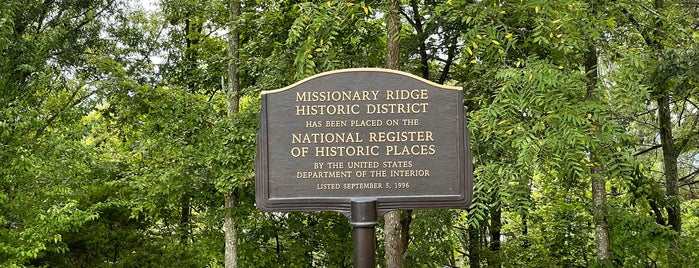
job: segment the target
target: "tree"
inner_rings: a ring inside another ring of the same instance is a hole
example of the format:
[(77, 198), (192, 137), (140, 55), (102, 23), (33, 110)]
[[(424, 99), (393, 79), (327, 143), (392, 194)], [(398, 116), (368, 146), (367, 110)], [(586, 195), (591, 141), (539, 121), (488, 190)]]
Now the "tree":
[[(399, 17), (399, 13), (402, 8), (400, 2), (395, 0), (385, 2), (386, 18), (386, 67), (390, 69), (398, 69), (400, 65), (400, 43), (399, 39), (400, 37), (401, 23)], [(403, 267), (403, 257), (404, 249), (402, 249), (401, 228), (400, 211), (389, 211), (384, 216), (385, 242), (385, 252), (386, 266), (393, 268)]]
[[(26, 265), (48, 252), (60, 252), (65, 250), (61, 234), (98, 217), (94, 205), (82, 206), (79, 202), (81, 191), (87, 187), (87, 180), (98, 174), (86, 172), (94, 161), (92, 149), (80, 143), (80, 138), (86, 131), (80, 122), (97, 91), (91, 86), (96, 80), (85, 66), (89, 61), (93, 52), (99, 53), (104, 47), (98, 33), (104, 28), (103, 19), (115, 11), (115, 1), (85, 1), (78, 5), (71, 5), (63, 1), (4, 1), (1, 5), (0, 34), (0, 65), (1, 108), (0, 163), (0, 201), (0, 258), (6, 264), (12, 266)], [(74, 180), (75, 176), (84, 180)]]
[[(692, 57), (692, 47), (694, 43), (686, 31), (691, 27), (692, 21), (682, 19), (672, 20), (662, 19), (662, 13), (669, 17), (678, 16), (682, 17), (688, 10), (670, 1), (654, 1), (645, 8), (654, 20), (646, 24), (639, 20), (639, 15), (633, 12), (626, 12), (627, 16), (642, 38), (640, 46), (647, 47), (649, 51), (646, 56), (649, 61), (647, 67), (651, 74), (648, 80), (644, 81), (648, 85), (657, 110), (657, 132), (660, 139), (660, 146), (650, 148), (662, 148), (662, 154), (663, 172), (665, 180), (665, 208), (667, 216), (667, 225), (675, 232), (678, 237), (682, 236), (681, 198), (678, 165), (678, 159), (681, 152), (679, 148), (689, 149), (694, 147), (678, 146), (677, 142), (683, 143), (686, 138), (693, 139), (688, 136), (678, 138), (673, 134), (673, 130), (681, 128), (683, 119), (673, 120), (673, 106), (680, 111), (680, 116), (686, 108), (687, 101), (682, 102), (685, 107), (674, 104), (686, 97), (687, 90), (692, 91), (692, 86), (685, 80), (695, 76), (694, 72), (679, 66), (685, 61), (687, 56)], [(670, 246), (671, 257), (667, 257), (670, 265), (676, 267), (680, 265), (682, 256), (674, 253), (683, 251), (681, 243), (673, 242)], [(655, 208), (658, 223), (665, 224), (662, 214)], [(677, 128), (673, 127), (677, 120)], [(690, 48), (681, 47), (685, 45)]]
[[(231, 24), (227, 38), (228, 40), (228, 51), (229, 61), (228, 66), (227, 109), (227, 115), (230, 120), (235, 121), (235, 117), (239, 110), (239, 81), (238, 77), (239, 41), (239, 34), (237, 30), (237, 21), (241, 11), (240, 2), (235, 0), (229, 0), (229, 23)], [(224, 193), (224, 207), (226, 211), (226, 215), (224, 225), (224, 232), (226, 235), (225, 243), (226, 247), (225, 254), (225, 266), (231, 268), (237, 267), (237, 249), (238, 239), (237, 230), (235, 224), (235, 215), (233, 210), (235, 209), (237, 196), (234, 190), (228, 190), (232, 192)]]
[[(351, 267), (350, 225), (340, 213), (263, 213), (254, 206), (253, 177), (260, 90), (278, 89), (315, 73), (342, 68), (385, 66), (405, 70), (436, 82), (463, 86), (475, 163), (473, 205), (466, 210), (434, 210), (396, 213), (378, 233), (391, 242), (379, 245), (378, 254), (390, 257), (382, 266), (546, 267), (617, 266), (621, 267), (690, 266), (699, 263), (699, 208), (697, 202), (699, 135), (697, 22), (695, 1), (592, 1), (572, 0), (507, 2), (458, 0), (360, 1), (161, 1), (155, 10), (142, 10), (130, 1), (23, 1), (0, 1), (0, 258), (3, 266), (91, 267), (96, 266), (190, 266), (295, 267)], [(225, 246), (237, 245), (236, 261), (227, 261)]]
[[(479, 207), (472, 212), (482, 221), (490, 214), (490, 249), (494, 255), (488, 258), (490, 265), (497, 265), (499, 232), (501, 215), (500, 208), (515, 205), (509, 209), (520, 212), (523, 224), (531, 212), (536, 214), (545, 210), (532, 208), (549, 202), (561, 202), (562, 196), (544, 190), (545, 203), (541, 203), (531, 195), (540, 195), (543, 188), (549, 187), (558, 188), (553, 182), (566, 184), (568, 193), (582, 198), (563, 197), (562, 202), (577, 206), (558, 211), (573, 217), (589, 203), (594, 203), (594, 218), (599, 236), (597, 247), (599, 261), (609, 259), (605, 205), (607, 183), (619, 169), (619, 165), (628, 168), (629, 164), (609, 165), (610, 161), (629, 160), (610, 153), (612, 144), (619, 144), (620, 151), (630, 145), (618, 123), (609, 117), (611, 109), (599, 95), (609, 93), (607, 76), (598, 77), (598, 61), (616, 50), (601, 37), (621, 34), (609, 20), (619, 17), (624, 4), (609, 3), (603, 12), (596, 9), (599, 4), (582, 1), (549, 2), (511, 3), (494, 7), (464, 3), (455, 4), (480, 11), (464, 19), (477, 25), (463, 37), (467, 45), (464, 56), (471, 59), (466, 69), (474, 73), (473, 77), (493, 77), (489, 85), (480, 85), (484, 94), (479, 101), (490, 106), (474, 111), (472, 122), (476, 144), (488, 144), (488, 148), (474, 150), (478, 153), (476, 175), (487, 191), (476, 193), (493, 197), (475, 201), (489, 203), (493, 208)], [(585, 229), (571, 225), (560, 233), (565, 237), (577, 232), (588, 233)], [(554, 252), (541, 252), (553, 255), (561, 265), (575, 265), (575, 259), (568, 263), (564, 256)], [(578, 260), (585, 260), (589, 245), (580, 240), (580, 251), (567, 251), (580, 253)], [(588, 201), (581, 185), (592, 185), (594, 199)], [(531, 236), (528, 219), (522, 228), (522, 233)], [(525, 237), (521, 240), (525, 247), (529, 247), (531, 239)], [(566, 139), (567, 149), (556, 141)], [(482, 174), (493, 174), (483, 181)], [(589, 156), (579, 153), (589, 151)]]

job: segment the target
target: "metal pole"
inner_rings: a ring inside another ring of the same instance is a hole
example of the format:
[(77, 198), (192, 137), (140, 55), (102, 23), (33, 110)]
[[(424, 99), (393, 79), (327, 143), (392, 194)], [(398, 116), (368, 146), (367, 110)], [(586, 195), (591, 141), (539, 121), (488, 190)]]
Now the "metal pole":
[(355, 268), (372, 268), (376, 267), (375, 252), (375, 226), (378, 225), (378, 220), (377, 203), (376, 199), (365, 198), (351, 199), (350, 223), (353, 228), (353, 262)]

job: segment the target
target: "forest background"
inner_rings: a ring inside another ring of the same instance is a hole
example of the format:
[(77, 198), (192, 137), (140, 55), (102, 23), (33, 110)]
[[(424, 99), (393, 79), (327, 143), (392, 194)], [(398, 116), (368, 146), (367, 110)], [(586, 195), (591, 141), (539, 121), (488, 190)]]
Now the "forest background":
[[(399, 48), (399, 69), (439, 83), (463, 87), (475, 169), (474, 201), (469, 209), (404, 211), (377, 229), (378, 263), (381, 267), (573, 267), (600, 266), (655, 267), (699, 267), (699, 49), (699, 3), (695, 0), (488, 0), (318, 1), (162, 0), (146, 10), (137, 2), (117, 0), (2, 0), (0, 8), (0, 265), (11, 267), (351, 267), (351, 229), (345, 216), (333, 212), (263, 213), (254, 207), (254, 163), (260, 91), (280, 88), (318, 72), (353, 67), (390, 67), (391, 48)], [(383, 232), (391, 225), (397, 232)]]

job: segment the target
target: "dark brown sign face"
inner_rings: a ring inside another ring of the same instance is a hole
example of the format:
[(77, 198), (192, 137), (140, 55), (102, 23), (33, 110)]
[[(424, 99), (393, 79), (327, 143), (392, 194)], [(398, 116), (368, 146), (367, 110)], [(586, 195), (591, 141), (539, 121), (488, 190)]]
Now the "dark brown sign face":
[(259, 208), (270, 211), (307, 211), (312, 210), (349, 211), (350, 199), (364, 197), (376, 198), (379, 210), (423, 208), (452, 208), (465, 207), (469, 204), (472, 193), (472, 167), (460, 88), (442, 86), (406, 73), (381, 69), (348, 69), (318, 74), (282, 89), (262, 92), (261, 120), (256, 163), (256, 200)]

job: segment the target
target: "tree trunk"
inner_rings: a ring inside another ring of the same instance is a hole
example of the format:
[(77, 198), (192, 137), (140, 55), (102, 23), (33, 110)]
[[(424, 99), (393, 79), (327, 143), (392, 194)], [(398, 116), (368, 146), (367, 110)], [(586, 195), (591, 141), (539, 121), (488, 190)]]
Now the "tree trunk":
[[(239, 0), (229, 0), (228, 7), (229, 11), (229, 31), (227, 36), (229, 49), (228, 54), (229, 58), (228, 67), (228, 72), (227, 105), (227, 115), (230, 120), (235, 120), (235, 116), (239, 111), (239, 80), (238, 76), (239, 40), (239, 34), (237, 30), (237, 22), (241, 12), (241, 4)], [(238, 236), (235, 224), (235, 218), (234, 209), (236, 208), (237, 196), (235, 189), (230, 189), (230, 193), (226, 193), (224, 202), (225, 216), (224, 226), (225, 240), (225, 268), (237, 268), (237, 256)]]
[(237, 230), (235, 224), (234, 210), (236, 206), (237, 199), (235, 194), (228, 194), (224, 196), (225, 216), (224, 226), (225, 238), (225, 268), (233, 268), (237, 267), (237, 235), (238, 237)]
[(184, 193), (181, 197), (180, 202), (180, 213), (181, 211), (180, 218), (180, 241), (183, 245), (188, 243), (190, 235), (190, 227), (191, 210), (190, 197), (188, 193)]
[[(660, 89), (663, 91), (657, 101), (658, 107), (658, 111), (659, 131), (661, 143), (663, 150), (663, 159), (666, 193), (668, 201), (666, 208), (667, 214), (667, 223), (673, 230), (677, 232), (677, 237), (681, 237), (681, 217), (680, 202), (678, 194), (679, 190), (678, 183), (678, 171), (677, 162), (678, 154), (674, 143), (672, 131), (672, 121), (669, 92), (664, 89)], [(682, 267), (682, 262), (680, 254), (681, 250), (679, 243), (674, 241), (670, 245), (668, 258), (669, 262), (669, 267)]]
[(229, 31), (227, 36), (228, 42), (228, 56), (229, 60), (228, 65), (228, 77), (227, 100), (227, 113), (230, 120), (235, 120), (235, 116), (239, 111), (239, 79), (238, 75), (239, 47), (239, 34), (237, 30), (237, 22), (241, 12), (241, 5), (240, 0), (229, 0)]
[(392, 211), (387, 213), (384, 217), (385, 223), (384, 222), (385, 242), (385, 251), (386, 267), (391, 268), (402, 268), (402, 253), (401, 247), (402, 241), (400, 235), (401, 234), (400, 227), (400, 211)]
[(522, 235), (523, 239), (522, 246), (524, 249), (529, 249), (527, 248), (531, 247), (531, 243), (528, 238), (528, 223), (527, 219), (528, 215), (527, 212), (525, 212), (521, 215), (522, 223)]
[(424, 27), (422, 22), (422, 18), (420, 14), (418, 2), (417, 0), (411, 0), (411, 7), (413, 11), (413, 17), (414, 27), (419, 40), (418, 50), (420, 57), (420, 67), (421, 77), (429, 80), (429, 70), (426, 40), (427, 39), (424, 32)]
[(400, 59), (400, 50), (399, 41), (401, 26), (399, 15), (401, 0), (386, 0), (386, 22), (387, 34), (386, 57), (386, 67), (389, 69), (399, 69)]
[[(595, 239), (596, 257), (599, 262), (607, 262), (610, 258), (610, 241), (608, 228), (608, 224), (606, 220), (606, 181), (604, 171), (599, 155), (599, 148), (601, 133), (601, 124), (593, 118), (593, 123), (595, 127), (595, 133), (593, 139), (593, 144), (590, 148), (590, 161), (592, 165), (591, 172), (591, 181), (593, 208), (593, 216), (595, 227)], [(588, 40), (587, 51), (585, 57), (585, 68), (587, 80), (587, 98), (594, 101), (598, 98), (595, 94), (598, 81), (598, 57), (596, 48), (592, 40)], [(591, 110), (589, 114), (595, 114)]]
[(413, 211), (412, 209), (410, 210), (406, 210), (405, 213), (401, 213), (401, 218), (400, 222), (401, 224), (400, 228), (401, 232), (401, 245), (400, 250), (401, 256), (404, 255), (407, 250), (409, 246), (410, 238), (410, 227), (412, 220), (413, 215)]
[[(386, 0), (386, 22), (387, 34), (386, 57), (386, 67), (390, 69), (398, 69), (400, 59), (399, 40), (401, 25), (399, 17), (400, 0)], [(384, 228), (385, 236), (385, 251), (386, 267), (391, 268), (402, 268), (402, 252), (401, 245), (402, 243), (400, 227), (400, 211), (391, 211), (384, 216), (385, 222)]]
[(444, 61), (444, 66), (438, 81), (439, 84), (444, 84), (447, 80), (451, 65), (452, 65), (456, 54), (458, 39), (456, 38), (452, 38), (449, 44), (449, 46), (447, 52), (447, 58), (445, 62)]
[(490, 218), (490, 226), (489, 230), (490, 234), (489, 250), (491, 251), (488, 260), (488, 267), (501, 267), (500, 251), (501, 243), (501, 239), (500, 241), (502, 223), (501, 212), (501, 208), (498, 206), (492, 208), (490, 211), (491, 220)]
[[(670, 100), (671, 93), (667, 85), (663, 81), (659, 81), (654, 91), (658, 96), (657, 102), (658, 108), (658, 117), (659, 133), (663, 155), (663, 159), (666, 194), (668, 201), (666, 208), (667, 216), (667, 223), (673, 230), (677, 232), (677, 238), (681, 237), (681, 216), (678, 179), (679, 178), (677, 160), (679, 154), (675, 145), (672, 129), (672, 120)], [(681, 252), (680, 244), (676, 240), (670, 244), (668, 260), (669, 267), (682, 267)], [(664, 45), (660, 42), (647, 35), (646, 39), (653, 49), (660, 51), (664, 50)], [(658, 18), (653, 32), (654, 36), (662, 36), (663, 20)], [(653, 0), (653, 10), (663, 10), (665, 6), (664, 0)]]
[(480, 245), (479, 228), (471, 225), (468, 225), (468, 246), (469, 268), (476, 268), (480, 267)]
[(672, 120), (670, 108), (670, 100), (669, 93), (665, 92), (657, 101), (658, 105), (658, 116), (660, 137), (663, 150), (663, 156), (664, 172), (666, 180), (665, 184), (668, 201), (667, 211), (668, 217), (668, 225), (679, 234), (681, 234), (681, 218), (680, 205), (678, 193), (679, 192), (678, 181), (678, 169), (677, 162), (678, 154), (674, 142), (672, 130)]
[(202, 27), (201, 23), (193, 22), (189, 17), (185, 19), (185, 44), (186, 46), (183, 64), (185, 68), (185, 72), (187, 81), (183, 81), (187, 86), (187, 90), (191, 93), (195, 92), (199, 89), (196, 77), (197, 62), (197, 58), (198, 54), (196, 48), (200, 43), (200, 39), (199, 34), (201, 33)]

